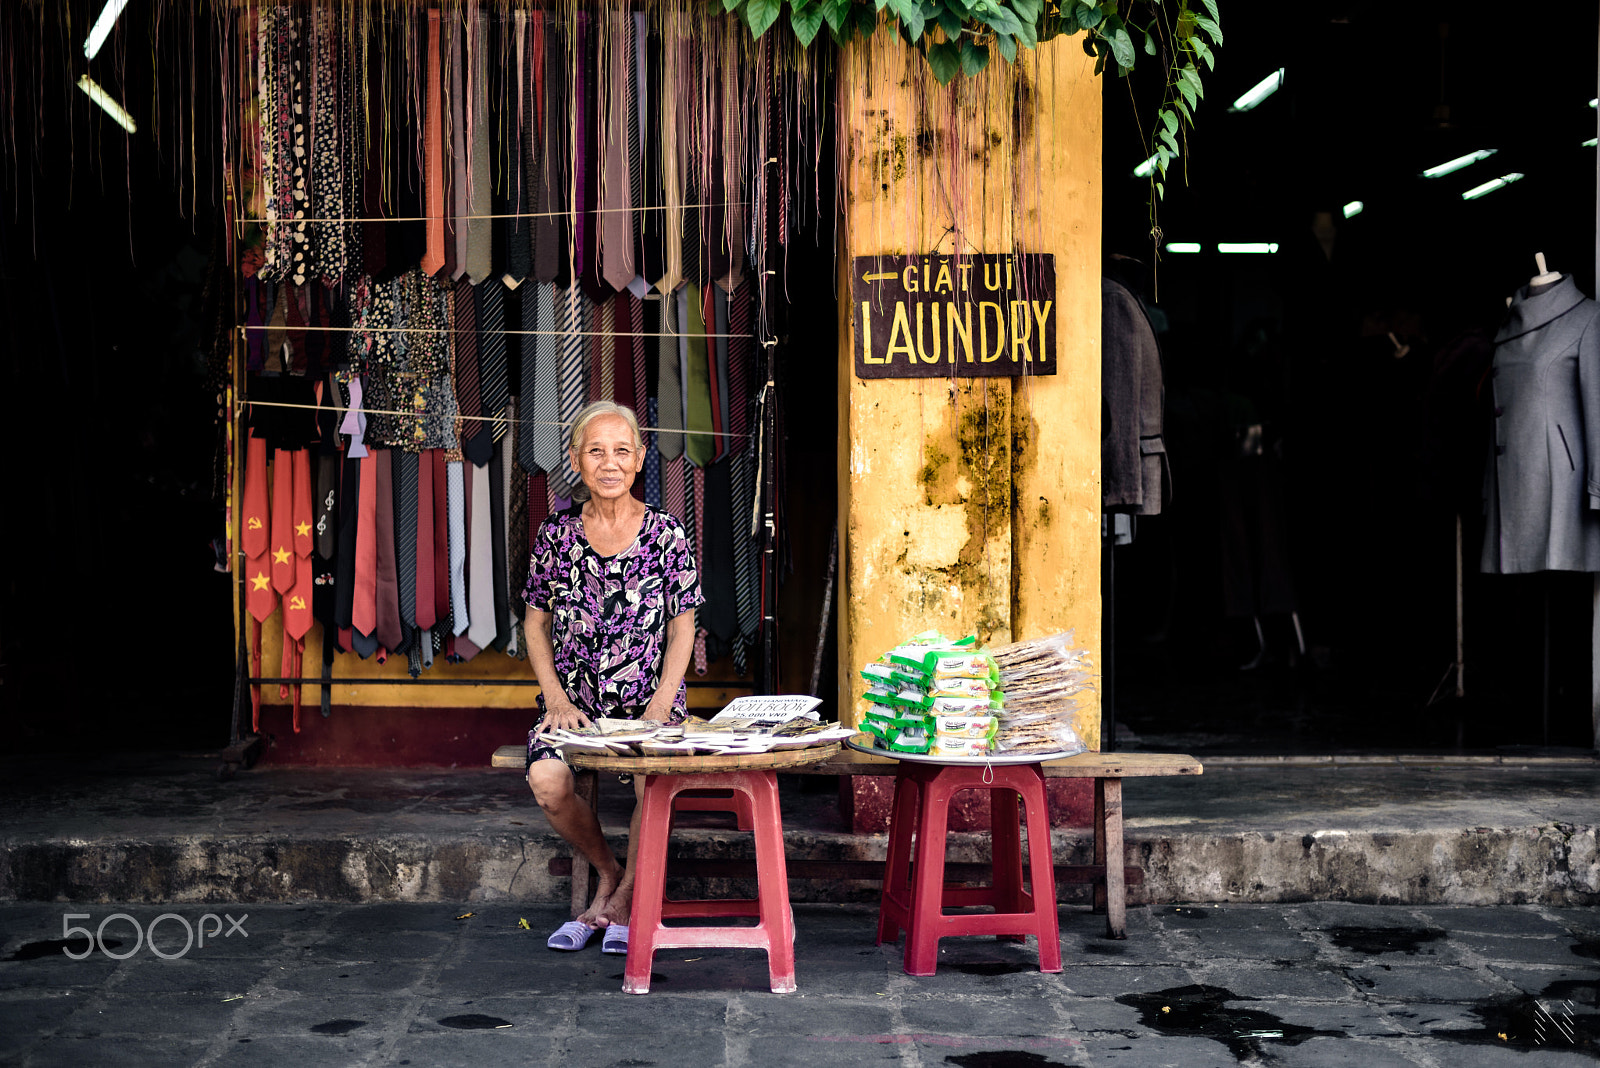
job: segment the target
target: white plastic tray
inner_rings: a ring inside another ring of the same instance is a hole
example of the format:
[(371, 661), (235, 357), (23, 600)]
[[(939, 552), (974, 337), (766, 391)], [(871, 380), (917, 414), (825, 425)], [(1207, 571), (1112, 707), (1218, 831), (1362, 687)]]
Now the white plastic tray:
[(1009, 755), (1000, 753), (968, 757), (948, 757), (923, 754), (898, 752), (861, 745), (853, 741), (846, 741), (844, 745), (856, 751), (875, 756), (910, 762), (943, 765), (963, 765), (984, 766), (1033, 764), (1072, 756), (1077, 754), (1063, 751), (1047, 752), (1033, 752)]

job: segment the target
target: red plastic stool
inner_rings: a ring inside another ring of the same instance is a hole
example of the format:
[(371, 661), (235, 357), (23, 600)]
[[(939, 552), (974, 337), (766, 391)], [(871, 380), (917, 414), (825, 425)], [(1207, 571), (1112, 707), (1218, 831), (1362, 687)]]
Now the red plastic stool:
[(675, 811), (696, 811), (729, 812), (734, 814), (738, 831), (751, 831), (754, 827), (754, 817), (750, 797), (742, 792), (725, 789), (712, 791), (696, 791), (692, 794), (681, 793), (676, 796), (673, 807)]
[[(654, 953), (659, 949), (717, 947), (765, 949), (769, 957), (770, 989), (775, 993), (795, 992), (794, 927), (788, 892), (785, 852), (776, 775), (769, 769), (717, 773), (651, 774), (646, 777), (623, 992), (648, 993)], [(665, 897), (667, 851), (675, 795), (690, 789), (727, 789), (747, 798), (751, 809), (756, 851), (758, 899), (674, 901)], [(758, 917), (761, 922), (751, 927), (697, 926), (665, 926), (663, 918)]]
[[(901, 929), (907, 932), (903, 971), (915, 976), (931, 976), (936, 972), (939, 938), (957, 935), (1036, 936), (1042, 973), (1062, 971), (1051, 842), (1042, 771), (1038, 765), (942, 765), (902, 762), (898, 769), (880, 911), (877, 943), (896, 940)], [(993, 881), (990, 887), (944, 887), (948, 801), (966, 788), (991, 790)], [(1025, 892), (1018, 804), (1020, 799), (1026, 809), (1032, 893)], [(994, 913), (945, 915), (944, 907), (993, 906)]]

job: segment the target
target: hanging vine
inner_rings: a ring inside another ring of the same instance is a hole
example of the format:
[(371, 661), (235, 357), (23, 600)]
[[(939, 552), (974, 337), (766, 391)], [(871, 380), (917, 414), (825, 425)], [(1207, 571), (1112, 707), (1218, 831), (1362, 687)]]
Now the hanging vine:
[(1141, 55), (1156, 59), (1165, 75), (1162, 98), (1148, 134), (1140, 130), (1150, 159), (1151, 221), (1155, 229), (1156, 203), (1164, 197), (1168, 168), (1184, 154), (1188, 133), (1204, 94), (1202, 70), (1211, 71), (1223, 39), (1217, 0), (1020, 0), (809, 0), (711, 0), (740, 17), (758, 38), (785, 16), (800, 44), (809, 46), (825, 25), (836, 44), (867, 38), (881, 26), (890, 27), (925, 57), (933, 76), (942, 84), (983, 71), (996, 52), (1007, 62), (1015, 61), (1018, 50), (1061, 36), (1083, 35), (1082, 48), (1095, 59), (1095, 74), (1113, 71), (1121, 78), (1133, 70)]

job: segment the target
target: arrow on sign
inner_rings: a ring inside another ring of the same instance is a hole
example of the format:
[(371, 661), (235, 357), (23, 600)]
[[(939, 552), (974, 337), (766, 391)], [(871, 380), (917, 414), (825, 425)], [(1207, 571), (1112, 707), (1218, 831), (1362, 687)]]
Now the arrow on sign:
[(885, 273), (869, 273), (863, 275), (863, 281), (870, 282), (885, 280), (891, 280), (899, 277), (899, 272), (887, 272)]

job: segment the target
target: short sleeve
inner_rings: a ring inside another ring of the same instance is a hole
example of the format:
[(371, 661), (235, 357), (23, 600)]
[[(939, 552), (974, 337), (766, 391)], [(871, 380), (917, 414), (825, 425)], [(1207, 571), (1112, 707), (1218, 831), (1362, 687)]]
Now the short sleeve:
[(551, 599), (550, 585), (557, 558), (557, 540), (555, 523), (554, 515), (541, 522), (530, 548), (529, 575), (521, 597), (529, 607), (542, 612), (549, 612)]
[(692, 545), (682, 524), (669, 513), (661, 513), (663, 529), (658, 542), (662, 552), (662, 569), (666, 578), (665, 601), (666, 617), (670, 619), (700, 606), (704, 600)]

